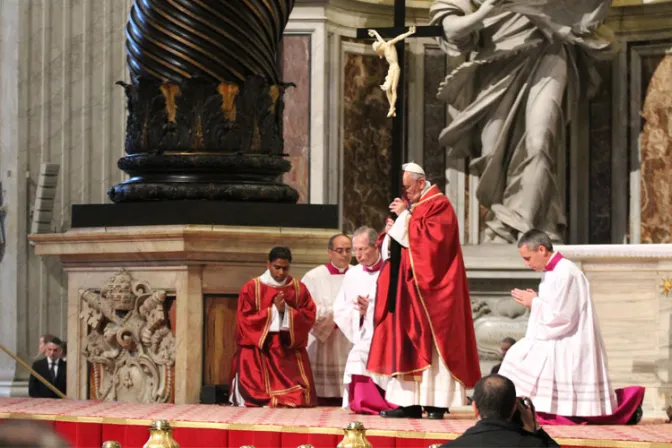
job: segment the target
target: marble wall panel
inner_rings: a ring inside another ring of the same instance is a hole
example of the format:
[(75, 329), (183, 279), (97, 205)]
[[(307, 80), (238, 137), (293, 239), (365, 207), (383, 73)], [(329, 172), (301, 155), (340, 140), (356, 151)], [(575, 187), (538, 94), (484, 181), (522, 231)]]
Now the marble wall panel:
[(645, 96), (643, 100), (642, 116), (644, 121), (640, 136), (641, 210), (641, 243), (672, 243), (672, 55), (654, 56), (642, 58), (642, 83), (647, 82), (642, 91)]
[(285, 107), (283, 121), (284, 150), (292, 164), (292, 170), (284, 176), (284, 181), (296, 189), (299, 193), (299, 203), (309, 203), (310, 177), (310, 112), (311, 72), (310, 68), (311, 60), (311, 35), (285, 35), (282, 41), (282, 52), (281, 61), (283, 81), (295, 83), (296, 87), (288, 89), (285, 94)]
[(446, 73), (446, 54), (437, 47), (425, 47), (424, 60), (424, 75), (423, 86), (424, 108), (423, 161), (424, 169), (430, 182), (437, 185), (443, 191), (446, 180), (446, 151), (438, 142), (438, 138), (446, 123), (446, 103), (437, 98), (438, 85), (444, 80)]
[(589, 191), (590, 210), (589, 219), (589, 244), (606, 244), (611, 243), (611, 221), (612, 217), (611, 204), (611, 194), (612, 116), (612, 62), (608, 60), (598, 62), (597, 68), (602, 79), (599, 90), (589, 105), (589, 138), (590, 142), (589, 167), (590, 176)]
[(380, 88), (387, 73), (387, 63), (376, 56), (345, 51), (343, 65), (343, 157), (342, 161), (343, 177), (343, 231), (350, 232), (362, 225), (368, 225), (378, 229), (382, 229), (391, 197), (389, 176), (390, 166), (390, 152), (392, 141), (392, 120), (387, 119), (388, 104), (384, 93)]

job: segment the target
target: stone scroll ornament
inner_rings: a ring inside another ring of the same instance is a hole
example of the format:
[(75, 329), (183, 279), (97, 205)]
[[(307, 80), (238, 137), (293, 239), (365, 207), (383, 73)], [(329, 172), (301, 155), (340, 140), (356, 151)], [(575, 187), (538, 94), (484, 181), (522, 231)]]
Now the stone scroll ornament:
[(153, 291), (147, 283), (135, 281), (129, 273), (122, 269), (107, 281), (100, 291), (88, 289), (81, 293), (82, 309), (80, 317), (87, 325), (89, 330), (84, 344), (83, 355), (92, 368), (91, 381), (91, 398), (99, 400), (150, 403), (165, 403), (171, 400), (173, 388), (173, 369), (175, 362), (175, 339), (168, 324), (165, 307), (166, 292), (161, 290)]
[(296, 203), (298, 192), (282, 182), (282, 176), (292, 168), (283, 151), (283, 93), (294, 84), (282, 82), (279, 66), (279, 45), (295, 0), (134, 0), (126, 31), (127, 60), (132, 83), (118, 82), (126, 91), (128, 110), (125, 149), (127, 155), (119, 160), (118, 165), (131, 178), (109, 189), (108, 194), (112, 202), (197, 199)]

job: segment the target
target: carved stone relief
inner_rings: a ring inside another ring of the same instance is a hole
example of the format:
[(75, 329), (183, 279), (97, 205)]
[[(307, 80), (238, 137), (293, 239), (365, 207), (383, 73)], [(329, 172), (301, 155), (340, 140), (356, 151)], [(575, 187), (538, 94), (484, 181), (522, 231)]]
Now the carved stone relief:
[(175, 339), (168, 322), (164, 305), (167, 293), (163, 290), (153, 291), (147, 282), (135, 281), (127, 271), (121, 269), (99, 290), (87, 289), (80, 294), (82, 309), (80, 316), (90, 328), (84, 344), (83, 355), (91, 365), (93, 372), (91, 376), (91, 398), (100, 400), (149, 403), (161, 403), (170, 401), (173, 388), (173, 369), (175, 362)]
[(471, 304), (480, 361), (496, 361), (501, 360), (500, 341), (506, 337), (511, 337), (518, 341), (524, 336), (530, 311), (510, 299), (503, 298), (486, 300), (472, 299)]

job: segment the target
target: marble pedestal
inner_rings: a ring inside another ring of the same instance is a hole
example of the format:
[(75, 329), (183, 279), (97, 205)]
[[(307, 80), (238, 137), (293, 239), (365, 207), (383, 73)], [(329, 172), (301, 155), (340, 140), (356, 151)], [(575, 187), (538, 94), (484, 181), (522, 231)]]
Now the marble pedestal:
[[(643, 407), (646, 418), (663, 417), (665, 408), (672, 404), (672, 293), (664, 288), (666, 279), (670, 281), (668, 287), (672, 288), (672, 245), (578, 245), (556, 247), (562, 254), (579, 265), (589, 280), (592, 299), (596, 308), (609, 360), (609, 373), (615, 388), (631, 385), (641, 385), (647, 388)], [(499, 341), (502, 337), (511, 336), (518, 339), (524, 335), (528, 315), (510, 299), (509, 290), (514, 287), (538, 289), (539, 274), (526, 270), (515, 246), (492, 246), (464, 246), (464, 256), (469, 280), (477, 340), (483, 374), (489, 373), (491, 366), (498, 362)]]
[(175, 347), (174, 400), (176, 404), (198, 403), (203, 377), (203, 294), (237, 294), (241, 286), (249, 279), (264, 272), (268, 252), (273, 246), (280, 245), (291, 247), (293, 255), (292, 274), (299, 278), (308, 270), (324, 261), (327, 240), (337, 230), (179, 225), (117, 228), (86, 228), (73, 230), (60, 234), (42, 234), (29, 236), (38, 255), (59, 257), (67, 274), (68, 284), (68, 397), (74, 399), (88, 399), (89, 377), (88, 364), (82, 353), (88, 330), (87, 324), (80, 316), (83, 310), (82, 292), (87, 289), (98, 289), (123, 268), (136, 280), (148, 283), (153, 290), (162, 290), (175, 297)]

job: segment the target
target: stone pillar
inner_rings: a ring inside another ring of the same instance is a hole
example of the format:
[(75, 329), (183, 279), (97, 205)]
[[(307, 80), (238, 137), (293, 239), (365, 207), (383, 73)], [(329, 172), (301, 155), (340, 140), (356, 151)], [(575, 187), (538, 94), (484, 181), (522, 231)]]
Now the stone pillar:
[(176, 341), (175, 374), (175, 403), (198, 403), (202, 380), (203, 356), (203, 323), (204, 317), (202, 283), (203, 265), (187, 266), (185, 270), (178, 275), (176, 287)]
[[(27, 153), (21, 150), (20, 143), (21, 130), (19, 122), (19, 91), (20, 73), (19, 54), (20, 48), (21, 0), (9, 0), (0, 2), (0, 105), (0, 184), (0, 230), (3, 234), (0, 244), (0, 313), (2, 320), (0, 327), (0, 342), (10, 350), (24, 357), (28, 355), (26, 336), (26, 322), (27, 316), (25, 307), (27, 247), (26, 234), (27, 222), (25, 210), (27, 191), (25, 175), (27, 160)], [(0, 352), (0, 396), (6, 396), (26, 393), (26, 376), (9, 356)]]

